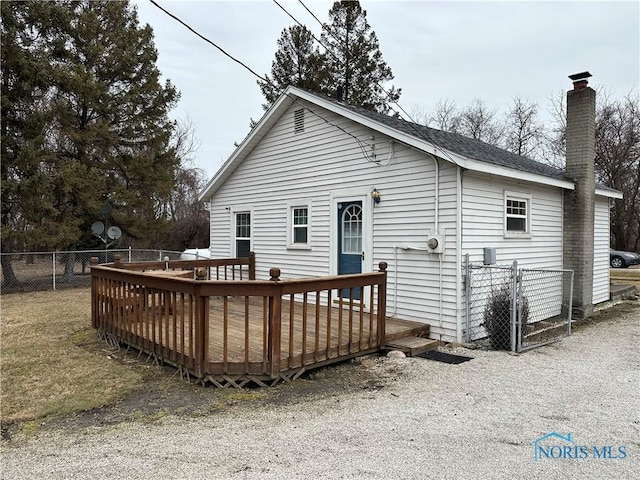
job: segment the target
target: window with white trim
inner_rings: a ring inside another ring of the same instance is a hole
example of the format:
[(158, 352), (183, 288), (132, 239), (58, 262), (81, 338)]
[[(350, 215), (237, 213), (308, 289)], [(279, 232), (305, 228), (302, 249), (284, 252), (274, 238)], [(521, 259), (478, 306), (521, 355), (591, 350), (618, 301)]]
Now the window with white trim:
[(311, 205), (310, 201), (299, 201), (297, 202), (289, 202), (288, 207), (287, 231), (288, 243), (288, 248), (309, 249), (311, 245)]
[(504, 199), (504, 229), (505, 237), (530, 237), (531, 233), (530, 228), (530, 221), (531, 195), (509, 192), (505, 192)]
[(235, 215), (235, 231), (236, 257), (248, 257), (251, 250), (251, 212), (237, 212)]

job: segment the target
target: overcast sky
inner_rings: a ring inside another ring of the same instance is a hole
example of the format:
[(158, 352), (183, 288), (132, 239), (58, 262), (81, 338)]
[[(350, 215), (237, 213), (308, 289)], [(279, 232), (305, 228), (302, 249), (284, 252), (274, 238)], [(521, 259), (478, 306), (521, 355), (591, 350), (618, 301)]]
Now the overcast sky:
[[(572, 86), (566, 75), (587, 70), (592, 73), (591, 86), (605, 89), (614, 99), (639, 90), (640, 79), (640, 1), (613, 2), (467, 1), (400, 1), (362, 0), (360, 5), (366, 10), (368, 22), (378, 37), (383, 58), (392, 69), (395, 78), (392, 83), (403, 90), (399, 102), (406, 111), (431, 110), (440, 99), (448, 99), (463, 107), (478, 97), (492, 108), (505, 112), (515, 96), (537, 102), (543, 112), (548, 111), (549, 97)], [(159, 56), (158, 65), (165, 78), (169, 78), (182, 94), (173, 118), (191, 120), (200, 143), (194, 162), (210, 178), (249, 131), (249, 118), (258, 119), (264, 114), (261, 105), (264, 101), (253, 75), (189, 31), (146, 0), (137, 0), (140, 23), (153, 26)], [(273, 1), (178, 1), (156, 0), (159, 4), (260, 74), (269, 73), (281, 31), (295, 23)], [(321, 27), (297, 0), (279, 0), (280, 4), (319, 38)], [(326, 21), (333, 1), (302, 0), (321, 21)]]

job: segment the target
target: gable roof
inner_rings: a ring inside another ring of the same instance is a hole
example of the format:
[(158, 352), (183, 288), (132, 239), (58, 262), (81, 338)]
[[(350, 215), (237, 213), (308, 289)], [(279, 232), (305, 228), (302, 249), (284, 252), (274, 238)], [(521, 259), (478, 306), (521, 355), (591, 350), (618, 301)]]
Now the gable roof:
[[(296, 102), (308, 109), (306, 102), (347, 118), (388, 136), (396, 141), (451, 162), (465, 169), (555, 186), (570, 190), (575, 188), (573, 180), (562, 170), (507, 151), (476, 139), (469, 138), (459, 134), (438, 130), (348, 104), (298, 88), (290, 86), (270, 108), (213, 177), (198, 197), (201, 201), (211, 196), (253, 149), (288, 108)], [(606, 187), (597, 186), (596, 194), (617, 198), (623, 198), (621, 193)]]

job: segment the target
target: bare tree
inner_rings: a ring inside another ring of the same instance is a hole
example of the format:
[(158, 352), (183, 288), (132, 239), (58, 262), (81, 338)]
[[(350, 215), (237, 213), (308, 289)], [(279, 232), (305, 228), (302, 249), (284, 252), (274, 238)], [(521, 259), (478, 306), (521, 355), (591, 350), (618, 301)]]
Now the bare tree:
[(532, 158), (538, 157), (546, 136), (544, 126), (539, 122), (538, 117), (537, 104), (517, 97), (513, 99), (513, 105), (506, 117), (504, 129), (503, 143), (505, 149), (515, 154)]
[(476, 99), (467, 107), (460, 112), (460, 123), (458, 133), (468, 137), (480, 140), (490, 144), (499, 146), (504, 132), (504, 127), (496, 116), (496, 110), (490, 110), (481, 99)]
[(435, 107), (434, 113), (429, 117), (429, 126), (442, 130), (456, 133), (460, 131), (461, 117), (455, 102), (446, 99), (444, 100), (439, 100)]
[(627, 95), (624, 99), (613, 101), (606, 97), (599, 103), (596, 114), (596, 150), (595, 167), (598, 181), (624, 193), (624, 199), (615, 199), (611, 212), (611, 228), (612, 244), (616, 249), (636, 251), (640, 249), (640, 98), (637, 93)]

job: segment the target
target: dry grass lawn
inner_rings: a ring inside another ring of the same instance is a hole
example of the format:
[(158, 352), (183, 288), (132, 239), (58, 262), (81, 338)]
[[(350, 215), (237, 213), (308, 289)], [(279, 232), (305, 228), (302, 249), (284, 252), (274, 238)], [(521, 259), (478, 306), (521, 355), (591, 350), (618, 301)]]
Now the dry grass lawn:
[(612, 283), (622, 285), (634, 285), (640, 290), (640, 268), (636, 267), (631, 268), (623, 269), (610, 269), (610, 279)]
[(105, 405), (120, 399), (139, 385), (142, 380), (141, 372), (116, 362), (109, 354), (107, 345), (97, 339), (96, 331), (90, 326), (90, 289), (55, 291), (1, 295), (1, 351), (0, 356), (1, 378), (0, 417), (3, 424), (56, 417)]

